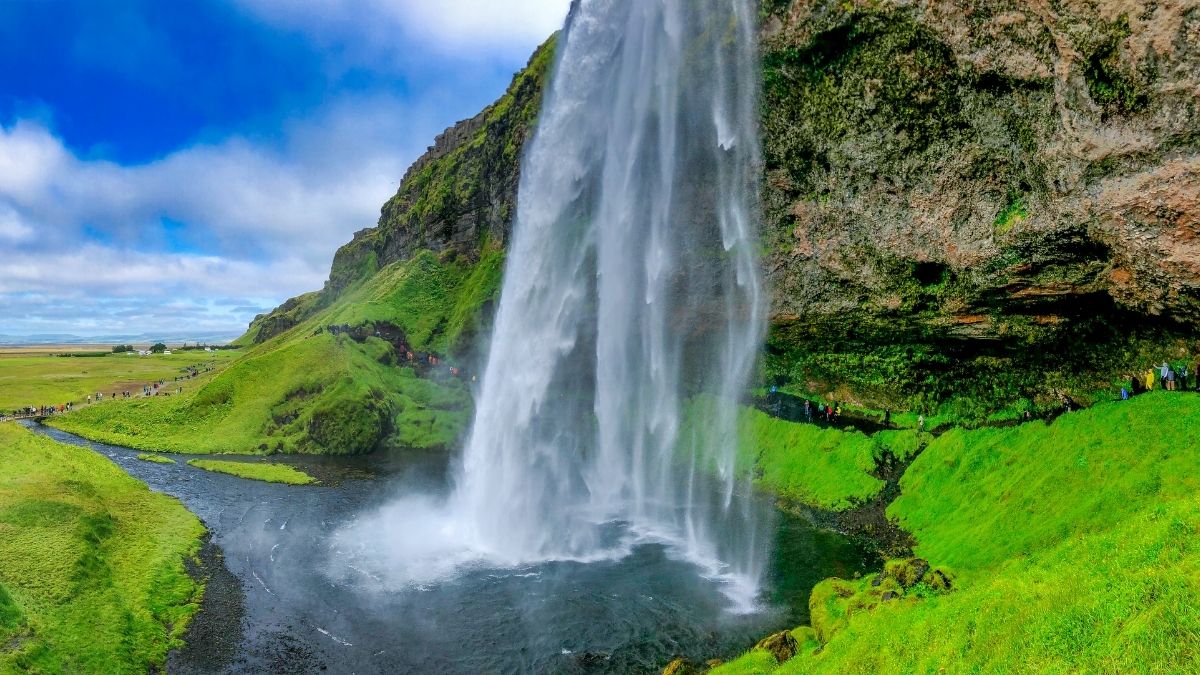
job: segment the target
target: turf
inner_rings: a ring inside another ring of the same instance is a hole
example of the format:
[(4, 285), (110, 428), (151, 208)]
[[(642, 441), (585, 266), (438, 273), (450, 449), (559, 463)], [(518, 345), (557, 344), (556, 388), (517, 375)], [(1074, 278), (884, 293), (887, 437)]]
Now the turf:
[[(873, 475), (878, 461), (886, 452), (901, 460), (908, 460), (922, 448), (930, 436), (913, 430), (884, 431), (870, 436), (857, 431), (848, 431), (782, 420), (750, 407), (740, 407), (737, 467), (742, 471), (752, 471), (757, 487), (778, 497), (783, 501), (833, 511), (843, 511), (860, 505), (876, 496), (885, 483)], [(681, 437), (685, 442), (690, 434), (702, 433), (712, 415), (713, 400), (707, 397), (696, 397), (685, 408)]]
[[(173, 384), (173, 378), (182, 374), (185, 367), (211, 364), (218, 369), (237, 357), (237, 351), (223, 350), (210, 353), (192, 351), (141, 357), (118, 354), (95, 357), (74, 357), (43, 355), (0, 356), (0, 411), (8, 411), (28, 406), (38, 407), (73, 402), (81, 405), (88, 396), (100, 392), (110, 395), (117, 391), (140, 392), (142, 385), (161, 380)], [(187, 389), (194, 386), (191, 381), (181, 383)]]
[(198, 519), (172, 498), (151, 491), (102, 456), (84, 448), (56, 443), (11, 423), (0, 424), (0, 672), (126, 673), (164, 670), (167, 651), (177, 646), (190, 618), (196, 613), (202, 590), (185, 572), (184, 561), (196, 553), (204, 530)]
[(140, 449), (192, 453), (268, 453), (360, 454), (379, 448), (447, 448), (461, 436), (470, 417), (469, 381), (449, 376), (445, 368), (429, 374), (409, 368), (391, 344), (373, 336), (359, 343), (347, 335), (330, 332), (328, 326), (373, 326), (390, 323), (402, 329), (413, 349), (441, 354), (451, 363), (470, 346), (479, 329), (481, 307), (497, 294), (502, 257), (493, 251), (476, 263), (443, 262), (427, 251), (410, 260), (393, 264), (343, 294), (337, 302), (289, 330), (261, 344), (246, 347), (229, 367), (182, 396), (121, 401), (51, 418), (49, 424), (93, 440)]
[(739, 445), (742, 455), (753, 454), (757, 485), (783, 498), (820, 508), (843, 510), (869, 499), (882, 490), (883, 482), (871, 475), (878, 450), (876, 443), (869, 437), (859, 432), (849, 432), (781, 420), (754, 409), (743, 408), (740, 419), (741, 435)]
[[(865, 580), (825, 582), (814, 591), (811, 607), (820, 649), (808, 648), (778, 670), (783, 673), (836, 672), (1200, 672), (1200, 445), (1193, 440), (1200, 421), (1200, 396), (1159, 393), (1066, 415), (1050, 425), (1035, 423), (1013, 428), (950, 432), (931, 442), (901, 480), (902, 493), (888, 511), (917, 537), (916, 553), (952, 573), (954, 590), (939, 593), (922, 584), (897, 591), (901, 598), (883, 603)], [(759, 653), (723, 666), (717, 673), (772, 672)]]
[(232, 461), (194, 459), (187, 461), (188, 465), (209, 471), (227, 474), (239, 477), (273, 483), (282, 483), (294, 485), (307, 485), (319, 482), (304, 472), (287, 465), (267, 463), (256, 463)]

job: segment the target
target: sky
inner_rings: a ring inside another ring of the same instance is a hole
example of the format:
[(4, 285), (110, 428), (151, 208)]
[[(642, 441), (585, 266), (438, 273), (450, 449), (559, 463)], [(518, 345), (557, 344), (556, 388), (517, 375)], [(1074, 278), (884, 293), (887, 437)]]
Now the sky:
[(405, 170), (443, 129), (476, 113), (499, 96), (536, 47), (562, 24), (570, 0), (1, 0), (0, 5), (0, 210), (0, 335), (64, 334), (105, 335), (226, 331), (237, 336), (254, 316), (297, 294), (322, 287), (334, 253), (356, 230), (376, 225), (381, 205), (394, 193)]

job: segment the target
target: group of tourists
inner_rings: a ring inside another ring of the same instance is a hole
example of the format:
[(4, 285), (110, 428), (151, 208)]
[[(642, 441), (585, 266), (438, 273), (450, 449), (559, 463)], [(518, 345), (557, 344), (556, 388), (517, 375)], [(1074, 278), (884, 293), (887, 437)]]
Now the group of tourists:
[[(167, 396), (182, 394), (183, 388), (177, 383), (195, 378), (201, 373), (201, 366), (194, 365), (183, 368), (184, 374), (174, 377), (175, 387), (168, 388), (165, 379), (142, 385), (140, 392), (140, 397)], [(8, 413), (0, 413), (0, 421), (12, 418), (27, 418), (44, 417), (71, 411), (74, 407), (74, 401), (62, 404), (38, 406), (27, 406)], [(130, 399), (135, 398), (134, 392), (129, 390), (115, 391), (110, 394), (98, 391), (85, 397), (86, 406), (108, 399)], [(211, 372), (214, 368), (210, 364), (205, 366), (203, 372)]]
[(1128, 385), (1121, 387), (1121, 400), (1126, 400), (1133, 396), (1159, 389), (1163, 391), (1200, 391), (1200, 360), (1193, 363), (1186, 362), (1173, 364), (1165, 360), (1161, 365), (1149, 367), (1146, 371), (1128, 376)]

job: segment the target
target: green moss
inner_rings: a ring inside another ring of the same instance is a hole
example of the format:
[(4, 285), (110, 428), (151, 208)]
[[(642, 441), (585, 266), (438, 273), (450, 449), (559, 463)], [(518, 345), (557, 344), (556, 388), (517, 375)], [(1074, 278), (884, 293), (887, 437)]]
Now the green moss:
[(166, 464), (174, 464), (175, 462), (173, 459), (159, 455), (142, 453), (137, 455), (137, 459), (153, 463)]
[(202, 589), (185, 573), (184, 560), (196, 554), (203, 528), (200, 522), (174, 499), (149, 490), (105, 458), (85, 448), (59, 444), (10, 424), (0, 424), (0, 672), (143, 672), (164, 670), (168, 650), (181, 646), (181, 636), (197, 610)]
[(1019, 196), (1010, 196), (1008, 204), (1001, 211), (996, 217), (993, 224), (996, 235), (1001, 236), (1006, 234), (1012, 230), (1015, 226), (1027, 219), (1028, 215), (1024, 202)]
[(274, 483), (282, 483), (294, 485), (307, 485), (319, 482), (304, 472), (287, 465), (279, 464), (255, 463), (231, 461), (194, 459), (187, 461), (188, 465), (208, 471), (222, 473), (244, 478)]
[(1121, 67), (1119, 57), (1120, 44), (1131, 35), (1127, 15), (1122, 15), (1115, 21), (1098, 32), (1098, 37), (1092, 45), (1084, 67), (1084, 75), (1091, 98), (1109, 112), (1121, 114), (1130, 114), (1144, 109), (1149, 102), (1149, 95), (1145, 87), (1138, 82), (1136, 77)]
[(1200, 668), (1200, 654), (1192, 647), (1200, 633), (1200, 499), (1200, 447), (1191, 440), (1200, 419), (1200, 395), (1159, 393), (1066, 415), (1049, 426), (1037, 423), (1002, 429), (953, 430), (931, 441), (901, 480), (901, 495), (887, 511), (917, 538), (916, 552), (935, 566), (920, 579), (916, 560), (889, 561), (882, 576), (824, 582), (813, 591), (810, 607), (819, 648), (805, 648), (781, 667), (742, 671), (738, 660), (715, 672), (771, 672), (788, 673), (1005, 672), (1016, 668), (1037, 672), (1192, 672)]

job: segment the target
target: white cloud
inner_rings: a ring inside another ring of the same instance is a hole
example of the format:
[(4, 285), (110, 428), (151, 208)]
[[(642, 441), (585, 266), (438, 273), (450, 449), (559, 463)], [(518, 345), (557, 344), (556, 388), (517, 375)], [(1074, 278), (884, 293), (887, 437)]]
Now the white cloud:
[(375, 223), (380, 205), (390, 197), (409, 163), (435, 134), (434, 114), (384, 99), (345, 101), (311, 119), (291, 122), (280, 141), (234, 137), (212, 144), (195, 145), (148, 164), (125, 166), (106, 161), (81, 159), (70, 152), (54, 134), (39, 122), (21, 121), (0, 131), (0, 239), (27, 242), (33, 229), (43, 247), (62, 246), (78, 240), (84, 226), (128, 247), (162, 249), (160, 222), (165, 219), (186, 225), (180, 237), (196, 239), (200, 249), (249, 257), (290, 255), (309, 262), (316, 269), (326, 270), (333, 251), (355, 231)]
[[(356, 230), (376, 224), (380, 206), (393, 194), (405, 169), (440, 128), (438, 111), (379, 97), (338, 102), (313, 117), (284, 122), (278, 138), (235, 137), (182, 149), (150, 163), (128, 166), (76, 156), (42, 121), (22, 120), (0, 130), (0, 315), (6, 318), (1, 332), (13, 332), (15, 324), (36, 325), (30, 311), (43, 306), (17, 302), (15, 298), (34, 291), (57, 299), (51, 304), (79, 309), (81, 320), (61, 322), (79, 327), (92, 307), (81, 298), (90, 296), (97, 307), (114, 298), (124, 298), (122, 308), (143, 307), (145, 316), (167, 321), (161, 305), (169, 298), (252, 297), (254, 305), (273, 305), (290, 296), (321, 287), (335, 250)], [(210, 310), (210, 319), (241, 326), (254, 314), (246, 302), (236, 309)]]
[(519, 50), (527, 52), (561, 27), (571, 0), (309, 0), (302, 2), (287, 0), (234, 0), (253, 14), (274, 25), (304, 32), (323, 42), (339, 41), (349, 36), (370, 40), (375, 48), (397, 45), (399, 36), (450, 55), (470, 57), (489, 52)]
[(55, 333), (98, 334), (136, 334), (165, 330), (185, 334), (190, 331), (219, 330), (238, 335), (253, 316), (299, 288), (318, 288), (323, 275), (314, 274), (307, 262), (293, 258), (261, 263), (215, 256), (183, 254), (146, 254), (92, 244), (64, 252), (48, 251), (22, 252), (0, 247), (0, 315), (6, 318), (0, 331), (9, 334)]
[(33, 238), (34, 234), (33, 228), (24, 223), (18, 213), (8, 205), (0, 204), (0, 242), (14, 244), (28, 241)]

